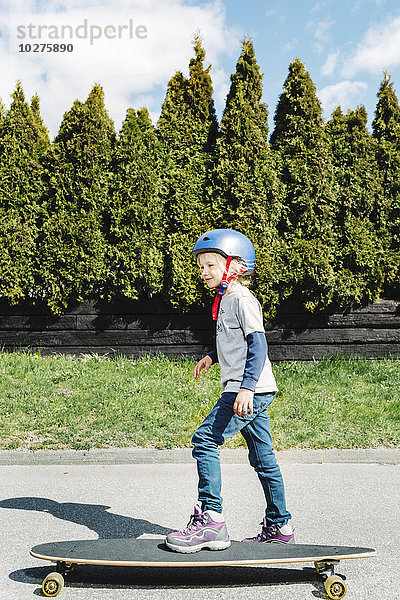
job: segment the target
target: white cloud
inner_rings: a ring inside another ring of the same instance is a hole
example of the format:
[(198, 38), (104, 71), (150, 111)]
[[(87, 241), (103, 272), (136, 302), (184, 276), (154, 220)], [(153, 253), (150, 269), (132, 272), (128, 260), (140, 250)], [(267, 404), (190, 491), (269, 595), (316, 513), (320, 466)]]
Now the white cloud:
[(307, 22), (305, 27), (305, 31), (312, 33), (316, 41), (313, 46), (317, 54), (322, 54), (326, 48), (326, 44), (331, 37), (330, 32), (331, 28), (336, 22), (325, 18), (325, 20), (317, 21), (311, 20)]
[(316, 39), (322, 42), (326, 41), (330, 38), (328, 33), (330, 29), (335, 23), (334, 21), (330, 20), (324, 20), (326, 21), (321, 21), (315, 24), (315, 29), (314, 34)]
[(353, 14), (357, 12), (362, 8), (368, 11), (368, 7), (366, 5), (370, 4), (374, 4), (378, 7), (380, 7), (384, 5), (386, 1), (387, 0), (353, 0), (353, 1), (350, 6), (350, 10)]
[(225, 106), (226, 98), (230, 88), (231, 83), (229, 75), (221, 68), (213, 68), (211, 74), (214, 93), (213, 95), (215, 103), (222, 106)]
[(310, 8), (309, 13), (313, 13), (325, 11), (328, 6), (332, 4), (334, 0), (323, 0), (316, 2), (317, 3)]
[(321, 73), (322, 75), (329, 76), (333, 74), (336, 68), (337, 63), (339, 55), (339, 51), (335, 51), (330, 53), (321, 69)]
[[(33, 0), (16, 0), (8, 5), (9, 12), (0, 4), (0, 49), (2, 76), (0, 80), (0, 97), (7, 106), (17, 79), (21, 80), (27, 99), (37, 92), (41, 100), (42, 115), (52, 135), (56, 134), (64, 112), (70, 108), (77, 97), (84, 101), (96, 81), (104, 87), (106, 106), (118, 130), (133, 99), (159, 97), (161, 88), (165, 93), (168, 80), (178, 69), (187, 74), (189, 61), (193, 54), (192, 39), (195, 32), (200, 29), (206, 53), (205, 65), (213, 64), (212, 74), (216, 97), (226, 94), (228, 76), (222, 72), (218, 61), (223, 54), (239, 55), (242, 32), (227, 27), (225, 9), (221, 0), (216, 0), (197, 6), (181, 0), (103, 0), (96, 2), (89, 0), (50, 0), (39, 5)], [(17, 52), (20, 43), (48, 43), (73, 43), (74, 49), (71, 53)], [(78, 26), (81, 36), (86, 31), (91, 31), (102, 37), (92, 41), (76, 37)], [(147, 29), (147, 37), (140, 39), (135, 34), (135, 28), (143, 24)], [(17, 25), (24, 25), (25, 38), (17, 38)], [(49, 39), (50, 33), (59, 35), (64, 24), (64, 39)], [(160, 108), (152, 103), (150, 113), (156, 117)], [(28, 39), (28, 24), (35, 26), (29, 30), (36, 39)], [(71, 31), (66, 25), (72, 28), (73, 39), (69, 39)], [(107, 39), (107, 34), (115, 39)]]
[(380, 72), (387, 68), (400, 65), (400, 16), (390, 22), (371, 27), (366, 33), (352, 56), (348, 58), (342, 69), (342, 75), (347, 78), (352, 77), (357, 73), (361, 71), (367, 71), (375, 73)]
[(305, 29), (307, 32), (311, 32), (318, 41), (324, 42), (328, 40), (330, 36), (329, 31), (335, 23), (335, 21), (329, 19), (325, 19), (320, 21), (310, 20), (306, 22)]
[(294, 49), (297, 43), (297, 39), (296, 38), (292, 38), (292, 39), (282, 46), (281, 50), (286, 52), (291, 51)]
[[(273, 8), (266, 11), (265, 14), (266, 18), (272, 18), (272, 17), (279, 21), (282, 24), (286, 22), (286, 15), (283, 11), (282, 13), (282, 8), (280, 5), (279, 10), (277, 8)], [(227, 3), (228, 5), (229, 7), (229, 3)]]
[(354, 103), (357, 103), (357, 99), (360, 99), (362, 92), (367, 89), (367, 84), (362, 81), (352, 81), (346, 80), (337, 84), (328, 86), (317, 92), (317, 94), (321, 102), (323, 109), (327, 115), (329, 114), (339, 105), (345, 110), (352, 108)]

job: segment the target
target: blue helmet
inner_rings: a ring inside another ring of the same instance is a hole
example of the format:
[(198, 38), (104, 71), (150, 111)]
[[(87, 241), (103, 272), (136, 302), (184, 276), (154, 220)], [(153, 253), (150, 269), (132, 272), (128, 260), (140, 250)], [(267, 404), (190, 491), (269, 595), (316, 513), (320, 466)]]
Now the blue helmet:
[(229, 257), (241, 259), (245, 264), (249, 273), (253, 272), (256, 260), (254, 247), (250, 240), (243, 234), (237, 231), (229, 229), (215, 229), (205, 233), (199, 237), (193, 248), (192, 252), (195, 256), (205, 252), (217, 252), (225, 257)]

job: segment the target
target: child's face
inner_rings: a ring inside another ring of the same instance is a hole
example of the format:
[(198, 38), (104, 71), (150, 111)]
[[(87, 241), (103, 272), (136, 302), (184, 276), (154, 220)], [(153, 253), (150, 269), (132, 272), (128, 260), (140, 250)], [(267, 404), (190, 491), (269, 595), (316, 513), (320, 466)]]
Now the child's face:
[(209, 288), (215, 288), (220, 286), (222, 279), (224, 271), (224, 263), (227, 260), (215, 253), (209, 253), (203, 253), (198, 256), (198, 263), (201, 273), (202, 277)]

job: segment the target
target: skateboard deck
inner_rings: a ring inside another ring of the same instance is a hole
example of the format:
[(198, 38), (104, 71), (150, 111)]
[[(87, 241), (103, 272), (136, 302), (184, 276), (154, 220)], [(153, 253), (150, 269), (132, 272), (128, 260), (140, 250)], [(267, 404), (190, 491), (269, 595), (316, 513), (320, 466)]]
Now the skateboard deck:
[(335, 565), (341, 560), (376, 556), (376, 550), (369, 548), (341, 546), (308, 545), (300, 544), (272, 544), (233, 542), (230, 547), (222, 551), (201, 550), (200, 552), (185, 554), (174, 552), (167, 548), (162, 539), (95, 539), (46, 543), (33, 547), (30, 552), (33, 557), (57, 563), (58, 572), (49, 574), (43, 582), (42, 589), (45, 596), (54, 597), (59, 593), (63, 585), (63, 575), (67, 574), (78, 564), (143, 567), (209, 567), (259, 565), (307, 562), (313, 562), (318, 573), (325, 581), (325, 588), (329, 597), (333, 599), (343, 598), (346, 592), (346, 587), (343, 580), (334, 574)]

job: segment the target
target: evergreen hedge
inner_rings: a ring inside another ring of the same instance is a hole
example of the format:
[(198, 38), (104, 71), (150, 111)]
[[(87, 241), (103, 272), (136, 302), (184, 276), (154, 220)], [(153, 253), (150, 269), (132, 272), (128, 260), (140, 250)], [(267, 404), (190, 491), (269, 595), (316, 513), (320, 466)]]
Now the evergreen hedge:
[(115, 147), (111, 168), (111, 176), (109, 192), (103, 215), (103, 229), (106, 240), (106, 294), (109, 300), (115, 296), (137, 299), (146, 294), (160, 293), (163, 288), (163, 245), (164, 235), (162, 181), (163, 154), (147, 109), (143, 108), (136, 112), (129, 108)]
[(103, 294), (107, 268), (107, 245), (103, 229), (103, 212), (108, 203), (111, 174), (111, 165), (115, 144), (114, 126), (104, 107), (104, 94), (101, 86), (95, 85), (85, 102), (76, 101), (70, 111), (65, 113), (59, 132), (43, 161), (45, 187), (41, 202), (38, 243), (39, 264), (36, 273), (36, 295), (44, 300), (55, 313), (61, 313), (71, 302), (80, 301), (91, 295)]
[(94, 86), (85, 102), (77, 100), (64, 116), (58, 133), (52, 143), (41, 118), (38, 97), (27, 104), (19, 81), (7, 111), (0, 102), (0, 295), (9, 303), (44, 301), (56, 315), (64, 312), (71, 303), (89, 298), (145, 298), (156, 295), (183, 312), (210, 302), (210, 292), (204, 288), (190, 251), (199, 234), (217, 226), (239, 229), (253, 240), (258, 255), (252, 286), (262, 302), (266, 316), (272, 317), (286, 300), (294, 300), (311, 312), (339, 306), (345, 307), (377, 299), (380, 295), (399, 296), (400, 292), (400, 108), (390, 77), (386, 72), (380, 88), (371, 135), (364, 106), (344, 114), (339, 106), (325, 124), (314, 84), (301, 60), (292, 61), (275, 112), (273, 132), (268, 140), (268, 108), (262, 101), (262, 75), (251, 40), (244, 39), (219, 127), (215, 113), (212, 84), (200, 36), (196, 35), (187, 78), (179, 71), (171, 78), (156, 129), (145, 108), (128, 110), (118, 136), (104, 104), (104, 93), (99, 83)]
[(209, 72), (210, 67), (204, 68), (205, 53), (198, 34), (194, 40), (195, 57), (189, 62), (189, 79), (179, 72), (171, 78), (157, 127), (165, 158), (161, 176), (163, 189), (161, 197), (164, 208), (164, 262), (165, 266), (164, 279), (164, 297), (175, 307), (185, 310), (199, 303), (204, 295), (204, 287), (199, 279), (197, 267), (189, 254), (196, 240), (205, 231), (212, 227), (212, 216), (206, 194), (206, 185), (215, 144), (217, 129), (217, 122), (212, 95), (213, 90)]
[(1, 109), (0, 130), (0, 295), (14, 304), (28, 297), (34, 296), (35, 276), (38, 266), (37, 241), (40, 234), (39, 215), (44, 189), (45, 174), (42, 160), (50, 146), (48, 133), (41, 120), (38, 97), (34, 97), (30, 106), (26, 101), (19, 81), (12, 96), (12, 102), (9, 110), (4, 113)]
[(372, 125), (373, 129), (373, 136), (377, 142), (377, 159), (380, 171), (383, 178), (383, 191), (385, 198), (387, 213), (385, 228), (390, 238), (388, 255), (386, 265), (388, 270), (385, 282), (385, 291), (391, 295), (400, 295), (400, 157), (400, 107), (389, 74), (385, 73), (384, 79), (381, 84), (378, 94), (378, 101), (374, 120)]
[(329, 136), (336, 183), (336, 200), (337, 212), (335, 222), (336, 237), (335, 254), (335, 262), (336, 284), (334, 297), (338, 303), (345, 305), (352, 302), (375, 301), (383, 291), (388, 235), (386, 230), (387, 212), (382, 183), (382, 178), (376, 158), (376, 144), (366, 128), (367, 114), (364, 107), (359, 107), (355, 111), (349, 110), (346, 116), (339, 107), (332, 113), (332, 118), (325, 126)]
[(213, 174), (210, 180), (211, 211), (214, 227), (237, 229), (249, 237), (255, 246), (257, 258), (257, 267), (252, 284), (269, 315), (275, 312), (280, 300), (279, 287), (282, 274), (281, 266), (283, 250), (283, 245), (278, 235), (277, 226), (282, 209), (281, 188), (277, 175), (277, 157), (272, 151), (268, 141), (268, 114), (267, 107), (262, 101), (262, 77), (251, 40), (245, 40), (235, 73), (231, 77), (231, 83), (216, 145)]
[(291, 63), (276, 110), (274, 119), (275, 128), (271, 136), (271, 146), (281, 157), (279, 177), (284, 187), (282, 203), (283, 207), (277, 230), (285, 243), (284, 269), (281, 280), (281, 294), (285, 297), (295, 296), (311, 311), (325, 308), (332, 302), (335, 287), (334, 264), (335, 232), (333, 227), (336, 215), (335, 184), (329, 144), (322, 117), (322, 110), (316, 94), (316, 89), (309, 75), (301, 61), (297, 59)]

